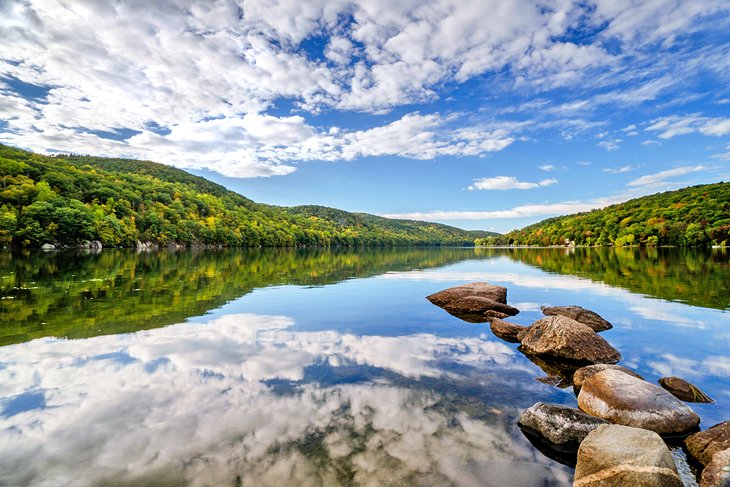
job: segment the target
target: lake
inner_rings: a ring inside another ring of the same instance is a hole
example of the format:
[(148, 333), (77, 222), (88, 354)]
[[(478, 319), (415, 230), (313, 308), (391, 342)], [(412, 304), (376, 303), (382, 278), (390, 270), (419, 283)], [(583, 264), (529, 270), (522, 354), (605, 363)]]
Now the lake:
[[(508, 321), (527, 326), (541, 317), (540, 305), (579, 305), (597, 312), (615, 325), (601, 335), (624, 355), (622, 363), (652, 381), (673, 374), (693, 382), (716, 400), (716, 404), (692, 404), (705, 428), (730, 418), (730, 255), (723, 249), (696, 251), (673, 249), (521, 249), (427, 248), (417, 249), (307, 250), (283, 249), (138, 253), (134, 251), (0, 253), (0, 485), (107, 486), (415, 485), (506, 486), (572, 485), (573, 469), (539, 452), (515, 425), (520, 412), (540, 400), (576, 406), (575, 392), (536, 380), (547, 374), (510, 344), (496, 338), (485, 324), (466, 323), (428, 302), (425, 296), (451, 286), (477, 280), (508, 287), (508, 303), (522, 311)], [(682, 449), (672, 450), (688, 486), (695, 475), (685, 463)]]

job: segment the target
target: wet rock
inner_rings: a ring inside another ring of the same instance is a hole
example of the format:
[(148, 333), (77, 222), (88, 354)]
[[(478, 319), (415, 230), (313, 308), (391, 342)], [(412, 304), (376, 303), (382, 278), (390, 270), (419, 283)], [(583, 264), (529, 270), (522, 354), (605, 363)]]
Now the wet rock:
[(93, 240), (88, 243), (88, 248), (92, 249), (101, 250), (103, 247), (102, 243), (98, 240)]
[(575, 373), (573, 377), (573, 385), (578, 388), (580, 388), (585, 380), (598, 372), (609, 369), (626, 373), (639, 379), (644, 380), (644, 378), (635, 372), (627, 368), (613, 364), (596, 364), (580, 368)]
[(685, 444), (689, 453), (703, 465), (707, 465), (711, 460), (714, 454), (723, 450), (730, 449), (730, 421), (725, 421), (703, 431), (688, 436), (685, 440)]
[(523, 412), (518, 419), (518, 424), (524, 431), (542, 438), (551, 444), (557, 449), (564, 451), (577, 451), (579, 445), (587, 435), (601, 424), (608, 424), (605, 420), (590, 416), (576, 409), (561, 405), (539, 402)]
[(691, 408), (658, 386), (632, 376), (622, 371), (607, 369), (594, 374), (583, 382), (578, 398), (578, 406), (585, 412), (617, 424), (647, 429), (663, 435), (681, 435), (699, 426), (700, 419)]
[(513, 343), (518, 343), (519, 341), (517, 335), (528, 328), (496, 318), (491, 320), (490, 327), (491, 331), (500, 339)]
[(700, 487), (730, 487), (730, 449), (725, 449), (714, 454), (710, 463), (706, 466), (702, 472), (700, 483)]
[(617, 425), (601, 425), (587, 435), (580, 445), (573, 486), (578, 487), (621, 486), (644, 487), (683, 487), (668, 447), (659, 435), (649, 430)]
[(41, 246), (41, 249), (46, 250), (52, 250), (56, 248), (55, 245), (48, 243), (46, 243)]
[(426, 297), (429, 301), (438, 306), (443, 307), (447, 304), (457, 299), (472, 296), (476, 296), (486, 298), (501, 303), (506, 303), (507, 289), (504, 287), (494, 285), (484, 282), (476, 282), (446, 289), (430, 295)]
[(710, 403), (714, 402), (711, 398), (698, 388), (692, 384), (678, 377), (671, 376), (659, 379), (659, 383), (664, 389), (668, 391), (676, 397), (684, 401), (691, 402), (706, 403)]
[(537, 321), (525, 331), (518, 334), (518, 338), (521, 342), (520, 350), (526, 354), (543, 355), (562, 360), (585, 363), (617, 363), (621, 358), (621, 354), (588, 326), (563, 316), (551, 316)]
[(542, 312), (547, 316), (565, 316), (579, 322), (587, 325), (597, 332), (604, 331), (612, 328), (612, 324), (593, 311), (585, 309), (579, 306), (571, 305), (573, 306), (567, 306), (541, 307)]
[(506, 314), (510, 316), (520, 313), (518, 309), (503, 303), (496, 301), (492, 299), (479, 296), (469, 296), (456, 299), (443, 306), (445, 310), (452, 314), (479, 314), (483, 316), (486, 311), (495, 311)]

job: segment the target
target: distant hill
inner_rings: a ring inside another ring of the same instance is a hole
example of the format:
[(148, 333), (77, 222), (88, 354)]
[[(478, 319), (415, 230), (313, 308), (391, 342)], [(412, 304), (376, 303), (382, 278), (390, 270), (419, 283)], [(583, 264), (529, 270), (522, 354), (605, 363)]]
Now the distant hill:
[(158, 246), (180, 245), (189, 246), (218, 245), (230, 247), (356, 246), (399, 245), (471, 245), (476, 238), (497, 235), (487, 232), (474, 232), (432, 223), (391, 219), (315, 206), (284, 208), (257, 203), (220, 185), (178, 169), (153, 162), (70, 155), (50, 157), (0, 145), (0, 246), (33, 248), (48, 244), (60, 246), (76, 246), (85, 241), (99, 240), (104, 246), (136, 246), (139, 241)]
[(666, 245), (689, 247), (705, 247), (711, 245), (730, 245), (730, 183), (721, 182), (712, 184), (700, 185), (638, 198), (593, 211), (548, 219), (501, 236), (476, 240), (478, 245), (535, 245), (544, 246), (563, 245), (571, 240), (577, 245), (612, 245), (616, 246), (639, 245), (655, 246)]

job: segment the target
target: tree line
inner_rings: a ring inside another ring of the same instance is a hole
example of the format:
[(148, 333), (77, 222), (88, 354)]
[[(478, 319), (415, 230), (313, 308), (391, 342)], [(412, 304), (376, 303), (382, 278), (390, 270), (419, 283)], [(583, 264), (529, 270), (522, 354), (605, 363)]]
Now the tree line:
[(174, 245), (193, 246), (258, 247), (418, 245), (472, 245), (476, 237), (489, 236), (489, 232), (469, 232), (451, 226), (404, 220), (394, 220), (320, 207), (284, 208), (256, 203), (213, 182), (178, 169), (152, 162), (73, 155), (45, 156), (0, 145), (0, 247), (35, 248), (48, 244), (73, 247), (96, 239), (106, 247), (133, 247), (144, 241), (162, 247)]
[(712, 184), (700, 185), (638, 198), (597, 210), (547, 219), (532, 225), (502, 235), (476, 239), (476, 245), (493, 246), (511, 245), (526, 246), (554, 246), (569, 245), (606, 246), (669, 246), (692, 247), (724, 246), (730, 244), (730, 183), (721, 182)]

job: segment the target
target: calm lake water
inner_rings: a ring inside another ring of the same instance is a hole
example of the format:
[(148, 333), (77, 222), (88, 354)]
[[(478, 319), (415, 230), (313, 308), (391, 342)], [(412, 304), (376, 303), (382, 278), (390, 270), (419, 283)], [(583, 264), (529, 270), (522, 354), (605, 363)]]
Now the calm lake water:
[[(535, 380), (547, 374), (510, 344), (497, 339), (486, 324), (466, 323), (426, 301), (425, 296), (447, 287), (480, 280), (508, 287), (508, 302), (522, 311), (510, 321), (527, 326), (541, 317), (540, 306), (577, 304), (596, 311), (615, 325), (601, 335), (622, 352), (625, 364), (652, 382), (665, 375), (678, 375), (696, 384), (718, 402), (693, 406), (705, 428), (730, 418), (730, 260), (723, 248), (699, 253), (674, 249), (452, 249), (204, 251), (145, 253), (105, 250), (98, 254), (57, 252), (0, 255), (0, 485), (73, 486), (451, 485), (506, 486), (571, 485), (574, 469), (542, 455), (515, 425), (520, 412), (540, 400), (576, 406), (575, 393)], [(684, 470), (681, 448), (673, 452)], [(686, 470), (685, 479), (692, 486), (692, 471)]]

